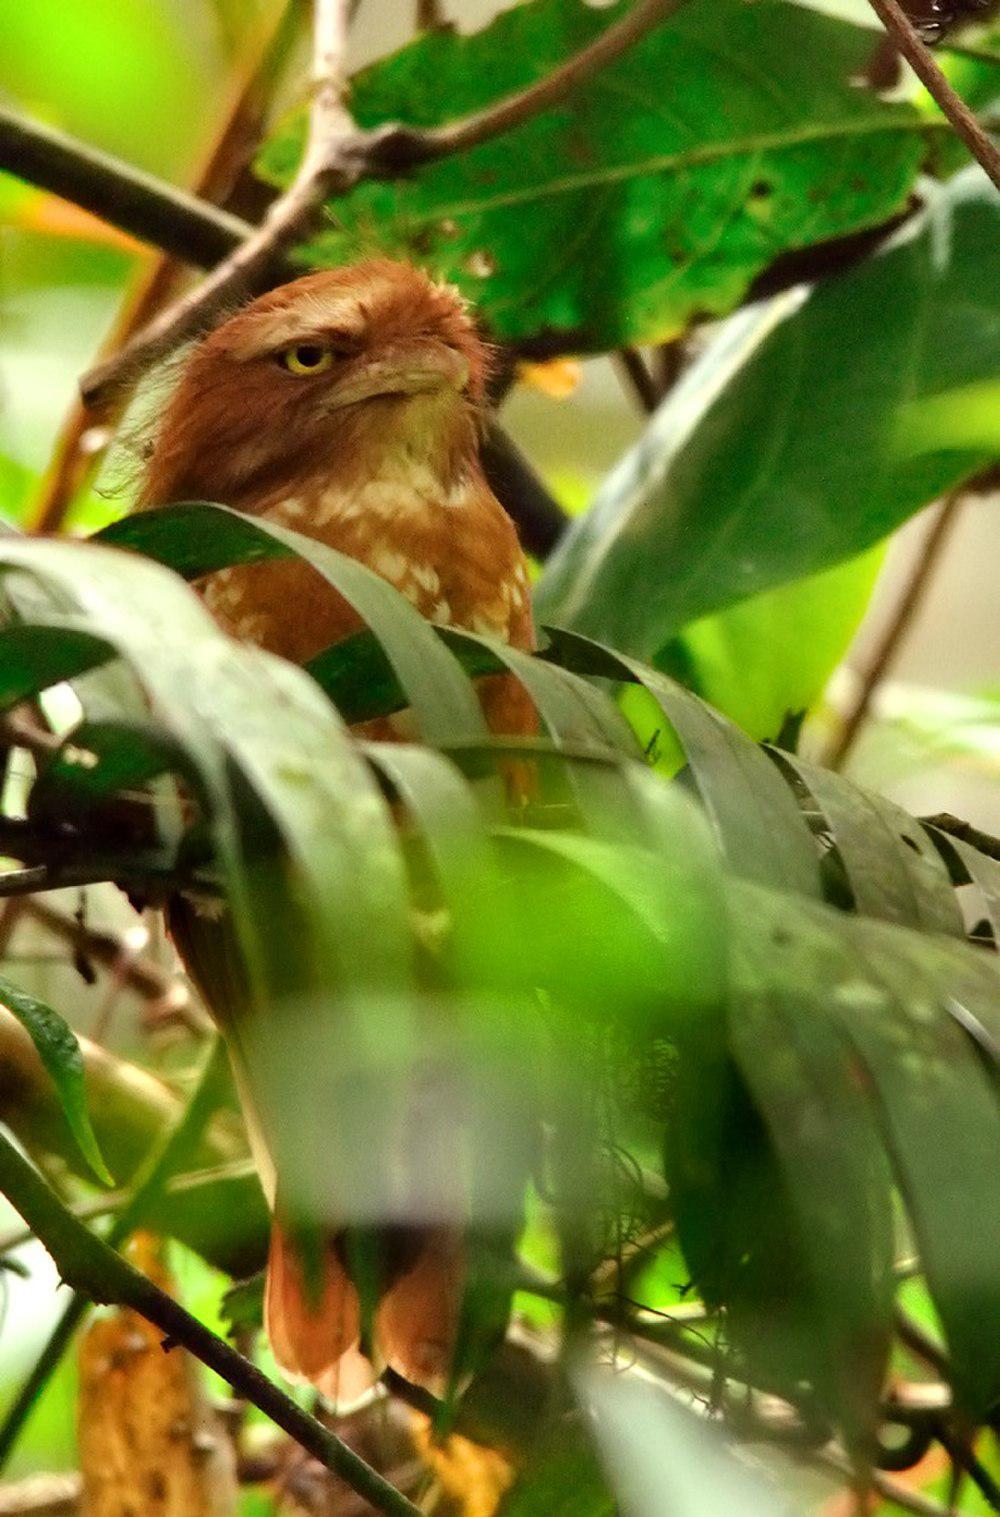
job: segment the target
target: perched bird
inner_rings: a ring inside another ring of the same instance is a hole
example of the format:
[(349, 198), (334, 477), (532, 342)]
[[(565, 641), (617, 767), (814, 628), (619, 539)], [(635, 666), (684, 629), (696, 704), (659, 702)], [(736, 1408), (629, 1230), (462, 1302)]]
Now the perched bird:
[[(376, 260), (300, 278), (259, 298), (218, 326), (191, 351), (159, 422), (138, 500), (140, 510), (182, 500), (209, 500), (292, 527), (365, 563), (394, 586), (430, 621), (490, 634), (526, 650), (534, 646), (527, 575), (515, 528), (486, 482), (478, 457), (488, 354), (459, 295), (406, 264)], [(345, 1401), (375, 1374), (360, 1355), (361, 1308), (340, 1241), (330, 1239), (319, 1288), (307, 1289), (301, 1260), (281, 1223), (280, 1178), (267, 1175), (268, 1155), (258, 1156), (274, 1208), (265, 1319), (276, 1356), (285, 1369)], [(387, 1282), (374, 1318), (373, 1356), (413, 1381), (440, 1389), (456, 1329), (462, 1282), (461, 1243), (454, 1231), (440, 1226), (386, 1237)], [(300, 663), (362, 626), (355, 611), (301, 561), (278, 560), (216, 572), (199, 586), (207, 605), (225, 631)], [(233, 976), (225, 971), (225, 924), (202, 919), (189, 903), (179, 900), (170, 914), (175, 940), (224, 1032), (235, 1017)], [(508, 736), (535, 732), (537, 715), (523, 687), (510, 675), (480, 680), (480, 697), (490, 729)], [(391, 738), (406, 731), (396, 716), (366, 725), (366, 735)]]

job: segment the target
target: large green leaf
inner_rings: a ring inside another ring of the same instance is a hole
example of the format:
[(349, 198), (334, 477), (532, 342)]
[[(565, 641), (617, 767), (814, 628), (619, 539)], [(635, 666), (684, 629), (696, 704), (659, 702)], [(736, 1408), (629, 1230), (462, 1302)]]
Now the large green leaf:
[(688, 624), (658, 658), (658, 663), (757, 740), (775, 740), (789, 719), (799, 717), (814, 706), (850, 644), (866, 610), (883, 556), (881, 546), (847, 562), (777, 587)]
[[(322, 1084), (332, 1038), (342, 1050), (353, 1027), (351, 993), (405, 985), (409, 967), (405, 884), (397, 839), (370, 772), (328, 701), (303, 671), (225, 638), (194, 594), (158, 564), (93, 544), (4, 540), (0, 557), (20, 609), (30, 603), (32, 622), (44, 626), (83, 625), (109, 644), (140, 680), (157, 727), (185, 758), (185, 773), (204, 808), (231, 918), (209, 923), (215, 962), (226, 960), (238, 992), (225, 1007), (241, 1060), (255, 1075), (251, 1088), (274, 1150), (292, 1177), (315, 1176), (315, 1166), (302, 1157), (316, 1141), (307, 1124), (287, 1122), (288, 1110), (324, 1111)], [(338, 989), (338, 1019), (303, 1013), (303, 1003)]]
[[(669, 337), (697, 314), (723, 314), (737, 305), (754, 276), (783, 251), (879, 223), (904, 205), (932, 126), (912, 105), (890, 104), (851, 85), (871, 50), (870, 32), (777, 0), (694, 0), (559, 106), (492, 143), (418, 170), (400, 182), (365, 184), (330, 205), (336, 228), (310, 246), (311, 259), (336, 264), (376, 249), (415, 259), (460, 285), (501, 338), (577, 352)], [(351, 109), (363, 127), (394, 120), (429, 126), (478, 108), (543, 76), (625, 13), (625, 3), (599, 8), (574, 0), (536, 0), (510, 9), (473, 37), (441, 29), (364, 71), (352, 82)], [(271, 183), (288, 184), (302, 148), (302, 121), (300, 117), (265, 149), (258, 166)]]
[(0, 977), (0, 1004), (12, 1012), (28, 1033), (45, 1068), (54, 1082), (66, 1120), (81, 1151), (98, 1178), (110, 1185), (113, 1179), (104, 1161), (88, 1114), (83, 1059), (77, 1039), (68, 1023), (50, 1007), (17, 987), (5, 978)]
[(841, 777), (789, 754), (778, 753), (774, 756), (804, 783), (825, 815), (859, 913), (909, 925), (930, 932), (965, 936), (961, 910), (939, 852), (920, 825), (896, 804)]
[(994, 376), (1000, 336), (1000, 197), (978, 169), (970, 169), (930, 196), (926, 212), (895, 238), (890, 248), (806, 297), (794, 292), (731, 318), (655, 416), (641, 441), (606, 481), (589, 513), (573, 522), (535, 590), (539, 614), (642, 657), (654, 657), (684, 624), (762, 591), (854, 556), (880, 539), (930, 500), (989, 462), (990, 452), (946, 444), (939, 427), (919, 452), (908, 420), (913, 404)]

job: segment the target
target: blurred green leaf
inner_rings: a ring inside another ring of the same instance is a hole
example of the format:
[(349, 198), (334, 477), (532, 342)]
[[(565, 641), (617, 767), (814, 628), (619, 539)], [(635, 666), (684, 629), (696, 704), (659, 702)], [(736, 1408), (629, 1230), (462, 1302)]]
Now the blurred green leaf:
[(778, 1489), (735, 1458), (717, 1432), (647, 1377), (596, 1364), (578, 1367), (575, 1377), (577, 1394), (591, 1422), (596, 1443), (616, 1497), (615, 1510), (628, 1517), (716, 1517), (727, 1511), (746, 1517), (790, 1517), (791, 1509)]
[[(811, 1381), (823, 1407), (836, 1416), (856, 1450), (863, 1453), (875, 1426), (877, 1401), (888, 1356), (892, 1321), (892, 1229), (888, 1173), (873, 1113), (868, 1109), (846, 1047), (823, 1015), (824, 998), (831, 992), (830, 978), (796, 956), (801, 929), (782, 912), (768, 922), (749, 895), (746, 919), (736, 907), (734, 991), (729, 1033), (733, 1054), (765, 1124), (798, 1225), (795, 1253), (771, 1262), (782, 1284), (771, 1300), (745, 1301), (733, 1325), (752, 1356), (789, 1391), (803, 1375)], [(765, 1230), (767, 1212), (763, 1208), (758, 1222)]]
[[(910, 105), (889, 103), (851, 86), (871, 47), (871, 32), (779, 1), (700, 0), (671, 17), (564, 103), (497, 140), (391, 183), (365, 183), (330, 207), (337, 227), (312, 243), (308, 256), (321, 263), (341, 263), (373, 249), (412, 258), (460, 285), (497, 336), (563, 351), (588, 351), (669, 338), (697, 315), (727, 313), (741, 300), (752, 278), (782, 252), (882, 222), (902, 207), (926, 148), (927, 119)], [(598, 9), (575, 0), (535, 0), (506, 11), (481, 33), (436, 30), (359, 74), (352, 83), (351, 108), (363, 127), (393, 120), (429, 126), (477, 109), (540, 78), (622, 16), (623, 4)], [(298, 118), (266, 147), (257, 167), (270, 182), (287, 185), (302, 149), (302, 121)]]
[(896, 237), (888, 249), (806, 296), (793, 292), (731, 318), (676, 387), (638, 444), (606, 481), (589, 513), (573, 521), (535, 589), (538, 614), (641, 657), (654, 658), (674, 634), (695, 619), (854, 556), (878, 541), (930, 500), (990, 463), (989, 450), (943, 448), (939, 433), (926, 452), (903, 458), (896, 443), (900, 411), (915, 401), (993, 378), (1000, 335), (1000, 199), (978, 169), (970, 169), (930, 196), (927, 211)]
[(777, 587), (690, 623), (658, 656), (657, 665), (680, 680), (756, 740), (776, 739), (787, 719), (804, 713), (814, 706), (849, 645), (865, 613), (884, 554), (881, 545), (858, 558)]
[(105, 1184), (112, 1185), (114, 1180), (101, 1154), (88, 1112), (83, 1060), (77, 1039), (68, 1023), (48, 1005), (18, 988), (4, 977), (0, 977), (0, 1003), (15, 1016), (29, 1034), (42, 1062), (53, 1081), (68, 1124), (82, 1153), (97, 1177)]

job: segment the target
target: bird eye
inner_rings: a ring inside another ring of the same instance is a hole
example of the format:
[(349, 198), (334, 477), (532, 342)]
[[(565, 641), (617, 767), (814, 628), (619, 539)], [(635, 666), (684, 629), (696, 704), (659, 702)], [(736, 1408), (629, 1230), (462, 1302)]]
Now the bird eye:
[(283, 351), (280, 356), (280, 361), (289, 372), (299, 376), (313, 375), (321, 373), (330, 368), (334, 356), (330, 346), (314, 343), (295, 345)]

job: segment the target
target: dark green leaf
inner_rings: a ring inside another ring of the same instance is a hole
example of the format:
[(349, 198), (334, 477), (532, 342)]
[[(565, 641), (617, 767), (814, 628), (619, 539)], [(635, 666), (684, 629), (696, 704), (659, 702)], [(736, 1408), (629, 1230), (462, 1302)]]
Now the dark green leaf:
[[(335, 228), (311, 244), (307, 254), (320, 263), (340, 263), (375, 249), (416, 259), (461, 287), (499, 337), (566, 351), (598, 350), (670, 337), (695, 315), (727, 313), (739, 302), (754, 276), (783, 251), (880, 223), (903, 205), (933, 128), (912, 106), (884, 102), (850, 83), (863, 68), (871, 46), (870, 32), (777, 0), (701, 0), (680, 10), (561, 105), (476, 150), (421, 168), (402, 181), (364, 183), (332, 206)], [(362, 127), (394, 120), (429, 126), (462, 115), (539, 79), (623, 15), (623, 3), (597, 9), (575, 0), (537, 0), (506, 11), (478, 35), (441, 28), (363, 72), (352, 83), (351, 109)], [(302, 126), (300, 118), (261, 155), (259, 169), (273, 184), (288, 184), (302, 148)]]
[(960, 908), (942, 860), (921, 825), (893, 803), (850, 782), (836, 774), (807, 763), (790, 754), (781, 753), (774, 756), (801, 778), (823, 812), (841, 859), (858, 912), (931, 932), (941, 932), (964, 938), (965, 932)]
[(860, 1450), (873, 1429), (891, 1335), (892, 1281), (892, 1232), (888, 1176), (874, 1119), (861, 1091), (847, 1046), (830, 1025), (822, 1006), (833, 972), (844, 973), (851, 963), (832, 937), (804, 932), (785, 906), (768, 913), (768, 903), (752, 891), (737, 906), (730, 1042), (738, 1064), (767, 1127), (799, 1225), (804, 1274), (798, 1280), (793, 1268), (783, 1282), (785, 1323), (752, 1322), (755, 1357), (772, 1358), (786, 1377), (805, 1370)]
[(855, 555), (887, 534), (921, 507), (989, 462), (992, 451), (927, 438), (912, 421), (919, 403), (994, 376), (1000, 333), (1000, 198), (979, 169), (970, 169), (930, 196), (927, 212), (897, 235), (890, 248), (804, 298), (796, 291), (736, 316), (719, 332), (652, 421), (641, 441), (608, 478), (589, 513), (573, 522), (536, 588), (537, 613), (639, 657), (652, 658), (686, 622)]
[(88, 1113), (83, 1058), (75, 1035), (67, 1022), (49, 1006), (21, 990), (5, 978), (0, 978), (0, 1003), (12, 1013), (27, 1031), (56, 1088), (64, 1115), (82, 1153), (97, 1177), (107, 1185), (115, 1182), (103, 1159)]
[(487, 730), (472, 686), (425, 621), (386, 581), (359, 562), (304, 535), (258, 518), (248, 517), (222, 506), (201, 503), (166, 507), (125, 518), (99, 534), (99, 539), (117, 546), (133, 548), (192, 579), (230, 565), (293, 555), (304, 560), (356, 609), (376, 635), (420, 723), (423, 736), (429, 741), (482, 738)]
[(970, 879), (980, 891), (989, 921), (993, 929), (995, 941), (1000, 946), (1000, 862), (982, 853), (968, 843), (949, 834), (945, 834), (932, 827), (926, 829), (935, 840), (939, 849), (949, 849), (958, 856)]
[(739, 875), (777, 888), (798, 890), (807, 895), (820, 895), (819, 865), (814, 844), (797, 806), (760, 749), (727, 720), (669, 678), (631, 658), (614, 653), (562, 629), (547, 628), (554, 654), (562, 663), (596, 674), (638, 681), (652, 696), (679, 738), (725, 857)]
[(104, 640), (81, 628), (55, 626), (43, 629), (13, 623), (0, 630), (0, 708), (7, 708), (54, 685), (100, 665), (112, 657), (112, 651)]

